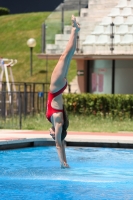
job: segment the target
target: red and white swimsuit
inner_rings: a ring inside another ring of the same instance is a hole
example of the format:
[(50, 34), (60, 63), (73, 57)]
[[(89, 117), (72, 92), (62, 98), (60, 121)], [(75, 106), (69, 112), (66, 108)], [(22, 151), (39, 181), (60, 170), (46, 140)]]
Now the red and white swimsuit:
[(63, 113), (65, 111), (63, 109), (59, 110), (52, 107), (51, 104), (51, 103), (54, 98), (62, 93), (64, 93), (62, 92), (66, 89), (67, 85), (67, 81), (65, 85), (62, 89), (61, 89), (58, 91), (54, 93), (49, 92), (48, 95), (47, 106), (46, 117), (51, 123), (51, 117), (54, 113), (61, 112)]

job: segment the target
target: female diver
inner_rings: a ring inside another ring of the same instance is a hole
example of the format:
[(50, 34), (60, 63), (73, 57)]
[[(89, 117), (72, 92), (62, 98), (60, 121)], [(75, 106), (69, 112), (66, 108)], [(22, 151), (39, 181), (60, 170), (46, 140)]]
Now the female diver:
[(52, 124), (52, 128), (50, 128), (50, 133), (53, 138), (55, 141), (58, 154), (62, 169), (63, 168), (67, 168), (70, 166), (67, 164), (66, 153), (65, 155), (65, 150), (64, 137), (65, 139), (67, 133), (67, 129), (69, 124), (63, 103), (62, 94), (64, 90), (65, 90), (67, 86), (67, 82), (66, 78), (71, 60), (76, 48), (76, 40), (78, 32), (80, 29), (79, 25), (76, 21), (76, 19), (74, 15), (73, 14), (71, 18), (72, 22), (72, 27), (70, 37), (67, 45), (52, 73), (51, 78), (50, 86), (50, 90), (48, 95), (47, 106), (46, 117)]

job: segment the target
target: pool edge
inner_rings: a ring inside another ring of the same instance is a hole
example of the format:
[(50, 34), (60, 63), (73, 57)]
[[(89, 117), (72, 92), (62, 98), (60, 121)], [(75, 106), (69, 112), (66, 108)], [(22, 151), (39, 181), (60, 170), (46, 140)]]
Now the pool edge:
[[(46, 146), (55, 146), (55, 141), (51, 139), (47, 138), (33, 138), (31, 139), (21, 139), (5, 141), (0, 141), (0, 150), (5, 150), (21, 148), (31, 147)], [(133, 142), (129, 140), (127, 141), (93, 141), (89, 140), (85, 141), (76, 139), (68, 140), (66, 138), (65, 142), (67, 147), (71, 146), (84, 147), (96, 147), (113, 148), (124, 148), (133, 149)]]

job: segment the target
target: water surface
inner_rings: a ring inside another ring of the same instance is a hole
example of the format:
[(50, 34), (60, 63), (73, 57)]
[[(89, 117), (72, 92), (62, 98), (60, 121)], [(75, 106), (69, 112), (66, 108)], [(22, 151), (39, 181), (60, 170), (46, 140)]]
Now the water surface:
[(70, 200), (132, 200), (133, 198), (133, 150), (125, 149), (97, 148), (71, 147), (66, 148), (66, 152), (70, 169), (61, 169), (59, 163), (55, 147), (38, 147), (36, 148), (28, 148), (4, 151), (0, 151), (0, 199), (3, 200), (51, 200)]

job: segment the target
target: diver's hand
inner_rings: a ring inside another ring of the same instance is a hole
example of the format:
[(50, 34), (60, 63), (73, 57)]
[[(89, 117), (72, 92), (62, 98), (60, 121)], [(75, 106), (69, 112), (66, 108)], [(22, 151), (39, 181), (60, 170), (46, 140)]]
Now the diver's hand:
[(51, 137), (55, 140), (55, 131), (54, 127), (52, 127), (49, 129)]
[(51, 137), (55, 140), (55, 134), (50, 133)]

